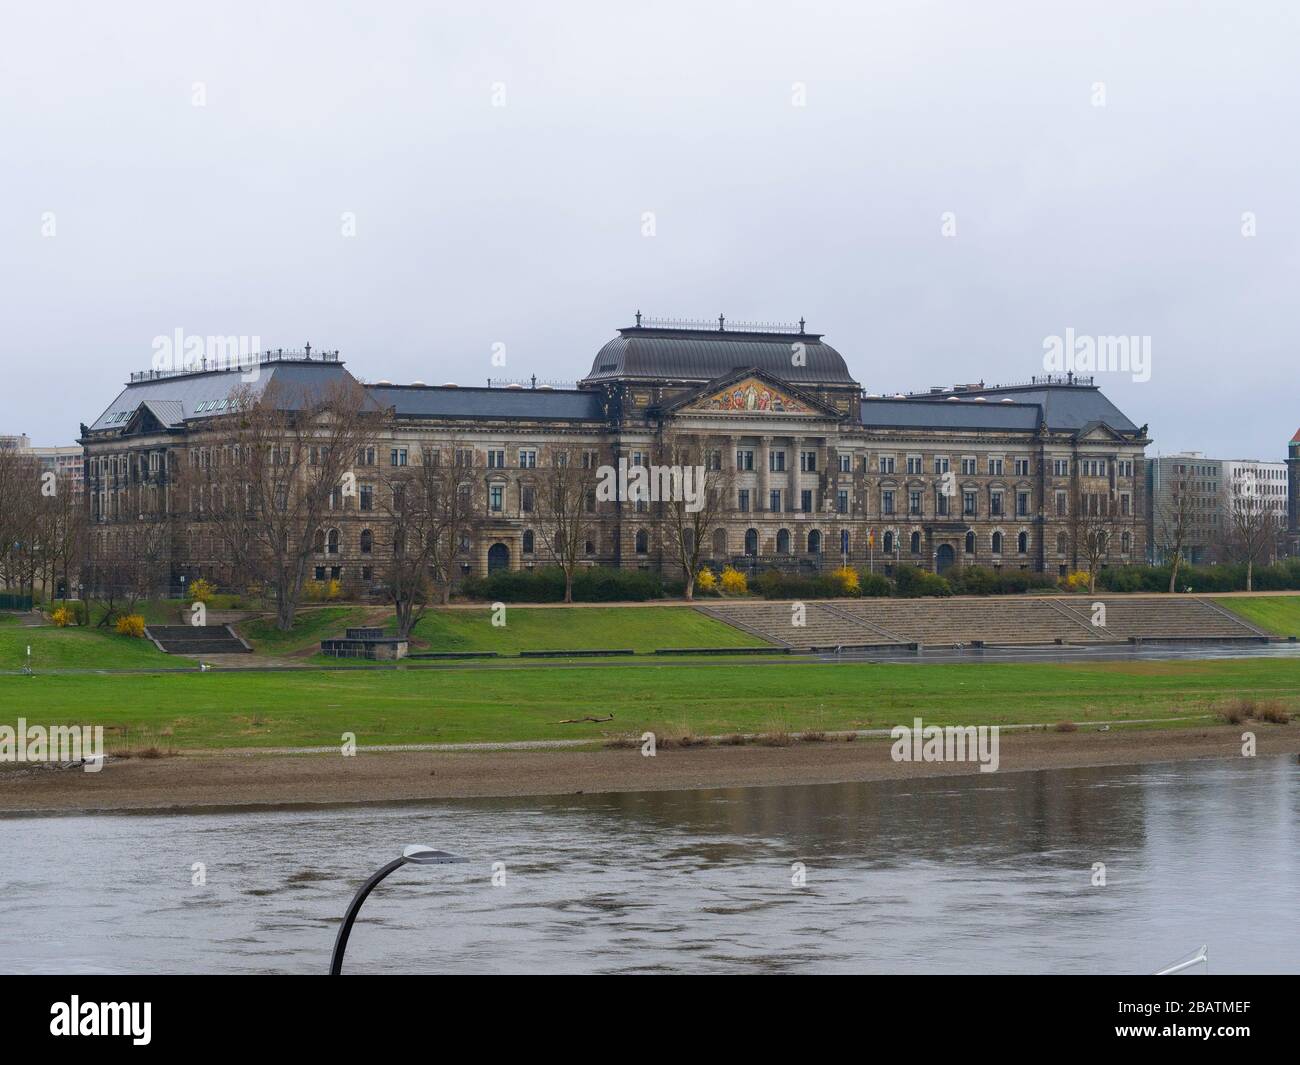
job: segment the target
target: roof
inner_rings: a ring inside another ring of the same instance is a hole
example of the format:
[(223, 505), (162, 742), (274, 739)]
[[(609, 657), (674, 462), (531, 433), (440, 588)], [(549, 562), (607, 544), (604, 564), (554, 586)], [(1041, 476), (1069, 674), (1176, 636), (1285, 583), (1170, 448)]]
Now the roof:
[(605, 416), (602, 393), (598, 391), (431, 386), (369, 385), (366, 390), (381, 406), (393, 408), (398, 416), (418, 418), (451, 418), (601, 421)]
[(1040, 423), (1040, 408), (1035, 404), (966, 401), (936, 402), (918, 398), (895, 399), (870, 398), (861, 400), (861, 419), (864, 427), (963, 430), (989, 430), (1035, 433)]
[[(636, 327), (625, 328), (599, 350), (585, 383), (629, 378), (693, 382), (710, 382), (738, 368), (760, 368), (794, 384), (856, 384), (841, 354), (821, 339), (821, 334), (783, 332), (725, 331), (719, 329)], [(803, 344), (801, 366), (792, 357), (796, 344)]]
[(291, 405), (342, 381), (354, 380), (340, 362), (304, 361), (259, 363), (257, 380), (246, 382), (240, 369), (174, 374), (130, 382), (89, 428), (91, 432), (125, 428), (133, 413), (143, 404), (165, 429), (177, 427), (187, 420), (218, 416), (229, 412), (229, 400), (246, 389), (259, 397), (274, 382), (278, 391)]
[[(1139, 428), (1093, 385), (1051, 383), (1020, 386), (994, 386), (986, 388), (965, 388), (959, 394), (960, 400), (966, 403), (967, 397), (984, 396), (991, 405), (1003, 399), (1010, 399), (1015, 403), (1037, 405), (1043, 411), (1043, 418), (1049, 429), (1078, 431), (1094, 423), (1103, 423), (1120, 433), (1136, 433)], [(946, 402), (953, 392), (928, 394), (917, 398), (926, 403)]]

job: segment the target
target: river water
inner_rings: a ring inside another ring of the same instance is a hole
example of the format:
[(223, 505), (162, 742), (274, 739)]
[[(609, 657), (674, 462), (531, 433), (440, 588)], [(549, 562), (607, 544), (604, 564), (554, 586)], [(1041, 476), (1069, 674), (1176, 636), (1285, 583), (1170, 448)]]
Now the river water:
[[(1211, 972), (1300, 972), (1300, 765), (1285, 757), (855, 784), (459, 801), (368, 807), (0, 819), (0, 972), (143, 972), (318, 973), (326, 970), (339, 918), (356, 886), (409, 842), (428, 843), (466, 856), (467, 865), (401, 867), (367, 901), (348, 947), (347, 972), (412, 972), (1152, 972), (1209, 944)], [(203, 863), (207, 883), (194, 885), (193, 863)], [(1097, 862), (1105, 864), (1106, 885), (1093, 884)]]

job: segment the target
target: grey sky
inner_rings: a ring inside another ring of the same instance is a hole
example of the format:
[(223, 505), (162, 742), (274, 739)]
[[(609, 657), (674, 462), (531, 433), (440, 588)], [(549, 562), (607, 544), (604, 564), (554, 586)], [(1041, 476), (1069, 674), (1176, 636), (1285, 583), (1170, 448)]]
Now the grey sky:
[[(0, 432), (27, 432), (39, 443), (67, 443), (111, 401), (130, 370), (147, 368), (157, 334), (259, 335), (265, 347), (337, 347), (360, 378), (479, 384), (490, 375), (574, 380), (635, 309), (664, 316), (810, 321), (872, 392), (960, 382), (1018, 380), (1043, 370), (1043, 338), (1064, 333), (1150, 335), (1154, 365), (1146, 384), (1109, 374), (1102, 387), (1137, 423), (1150, 422), (1155, 451), (1194, 448), (1219, 456), (1281, 457), (1300, 420), (1294, 373), (1300, 179), (1300, 19), (1292, 3), (990, 3), (470, 4), (7, 4), (0, 44), (0, 302), (7, 387), (0, 392)], [(489, 362), (496, 342), (507, 345), (504, 371)], [(343, 212), (355, 213), (356, 237), (341, 235)], [(1243, 212), (1254, 212), (1258, 235), (1243, 237)], [(944, 212), (956, 214), (956, 236), (941, 235)], [(641, 235), (645, 211), (655, 213), (655, 236)], [(806, 106), (794, 106), (795, 83), (806, 85)]]

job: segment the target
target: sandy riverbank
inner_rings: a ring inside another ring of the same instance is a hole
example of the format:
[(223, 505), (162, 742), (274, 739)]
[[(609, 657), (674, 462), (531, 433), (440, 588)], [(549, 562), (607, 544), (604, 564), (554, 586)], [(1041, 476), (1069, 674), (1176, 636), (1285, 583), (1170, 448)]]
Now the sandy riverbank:
[[(99, 772), (7, 767), (0, 774), (0, 814), (143, 810), (188, 810), (212, 807), (383, 802), (430, 799), (827, 783), (978, 772), (976, 764), (893, 763), (888, 740), (864, 739), (853, 742), (802, 743), (780, 748), (754, 746), (669, 749), (647, 759), (636, 749), (362, 753), (346, 759), (338, 755), (186, 754), (165, 758), (112, 761)], [(1242, 725), (1172, 730), (1002, 734), (1001, 772), (1213, 758), (1240, 758)], [(1300, 753), (1300, 727), (1255, 725), (1259, 756)]]

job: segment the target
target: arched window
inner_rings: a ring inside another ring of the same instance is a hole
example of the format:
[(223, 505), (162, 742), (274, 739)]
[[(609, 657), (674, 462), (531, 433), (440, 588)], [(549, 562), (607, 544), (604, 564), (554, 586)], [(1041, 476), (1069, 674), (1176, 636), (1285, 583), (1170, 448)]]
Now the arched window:
[(360, 535), (360, 551), (364, 554), (368, 554), (372, 552), (373, 546), (373, 532), (369, 529), (363, 529)]
[(974, 554), (976, 549), (976, 533), (972, 530), (966, 533), (965, 538), (965, 553), (970, 554)]
[(807, 540), (807, 551), (811, 554), (821, 554), (822, 539), (820, 531), (816, 530), (812, 530), (808, 533)]
[(991, 539), (991, 550), (993, 554), (1001, 554), (1002, 550), (1002, 532), (993, 532)]
[(1064, 555), (1068, 553), (1068, 538), (1066, 533), (1060, 533), (1057, 537), (1057, 554)]
[(727, 550), (727, 540), (726, 529), (719, 528), (714, 531), (713, 538), (713, 553), (714, 557), (725, 557)]
[(529, 529), (524, 531), (522, 538), (522, 549), (523, 553), (530, 554), (534, 553), (535, 538), (533, 530)]
[(910, 550), (912, 554), (917, 555), (921, 554), (921, 534), (918, 530), (911, 533), (910, 542)]
[(750, 556), (756, 556), (758, 552), (758, 535), (756, 529), (750, 528), (745, 532), (745, 553)]
[(646, 554), (648, 551), (648, 534), (646, 530), (640, 528), (635, 535), (635, 552), (638, 554)]
[(850, 534), (848, 529), (842, 529), (840, 532), (840, 548), (841, 554), (847, 556), (850, 552)]
[(1028, 532), (1022, 531), (1018, 534), (1017, 545), (1017, 550), (1019, 554), (1026, 554), (1028, 551)]
[(885, 554), (892, 554), (894, 550), (894, 532), (888, 531), (884, 534), (883, 541), (883, 550)]
[(327, 553), (331, 554), (335, 554), (339, 553), (340, 539), (340, 534), (338, 529), (330, 529), (327, 535)]
[(789, 554), (791, 542), (789, 530), (784, 529), (778, 530), (776, 541), (776, 550), (777, 554)]
[(315, 533), (313, 539), (313, 552), (320, 554), (325, 552), (325, 531), (319, 528)]

